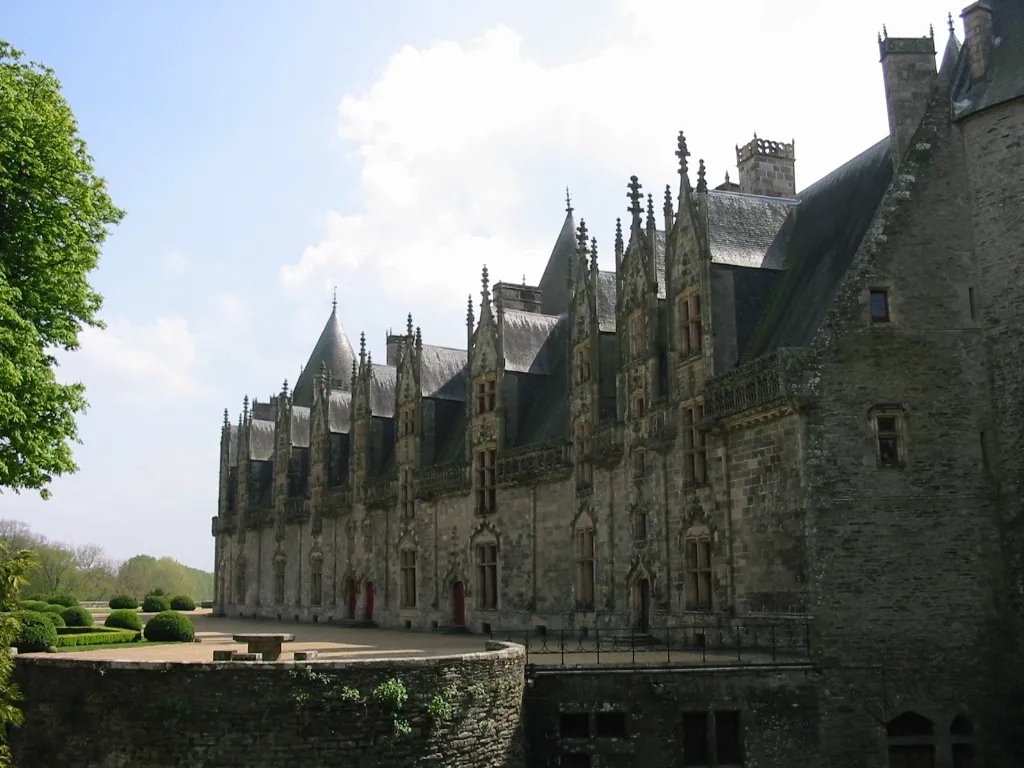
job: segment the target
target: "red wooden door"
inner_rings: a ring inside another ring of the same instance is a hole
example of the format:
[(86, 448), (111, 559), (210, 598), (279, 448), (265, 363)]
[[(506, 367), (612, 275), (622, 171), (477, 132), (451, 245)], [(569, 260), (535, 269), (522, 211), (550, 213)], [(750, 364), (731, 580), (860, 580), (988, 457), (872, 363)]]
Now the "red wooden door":
[(373, 619), (374, 601), (374, 587), (372, 582), (367, 582), (365, 590), (365, 619), (369, 621)]
[(357, 591), (356, 584), (354, 579), (349, 579), (347, 583), (348, 619), (355, 619), (356, 617)]
[(456, 626), (465, 626), (465, 590), (462, 581), (453, 582), (452, 589), (452, 603), (453, 621)]

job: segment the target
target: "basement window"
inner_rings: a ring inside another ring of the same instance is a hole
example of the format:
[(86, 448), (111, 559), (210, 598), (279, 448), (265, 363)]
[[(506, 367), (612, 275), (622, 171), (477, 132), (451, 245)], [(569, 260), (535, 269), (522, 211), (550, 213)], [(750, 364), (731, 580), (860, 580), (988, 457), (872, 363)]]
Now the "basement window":
[(561, 738), (589, 738), (590, 734), (590, 718), (588, 713), (564, 713), (560, 715), (559, 731)]
[(625, 712), (599, 712), (596, 716), (596, 735), (600, 738), (623, 738), (627, 736), (627, 716)]
[(890, 323), (889, 298), (888, 290), (879, 288), (870, 290), (870, 299), (871, 321), (873, 324), (878, 323)]

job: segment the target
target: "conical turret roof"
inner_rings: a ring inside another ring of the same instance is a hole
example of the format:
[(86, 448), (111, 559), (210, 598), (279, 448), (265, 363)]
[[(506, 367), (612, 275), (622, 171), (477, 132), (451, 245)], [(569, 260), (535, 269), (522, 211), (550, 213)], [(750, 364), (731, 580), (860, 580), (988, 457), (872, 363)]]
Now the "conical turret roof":
[(349, 377), (355, 354), (337, 314), (335, 304), (322, 332), (307, 362), (294, 386), (292, 396), (295, 405), (312, 406), (314, 380), (323, 364), (335, 379), (340, 379), (342, 383), (341, 389), (349, 390)]
[(541, 310), (544, 314), (557, 315), (567, 310), (569, 301), (567, 282), (569, 263), (575, 253), (576, 237), (572, 208), (568, 207), (564, 221), (538, 287), (541, 289)]

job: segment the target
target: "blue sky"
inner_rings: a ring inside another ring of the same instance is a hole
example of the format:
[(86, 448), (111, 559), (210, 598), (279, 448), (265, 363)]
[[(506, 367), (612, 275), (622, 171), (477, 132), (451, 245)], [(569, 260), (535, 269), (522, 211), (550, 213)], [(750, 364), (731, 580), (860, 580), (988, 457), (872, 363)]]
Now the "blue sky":
[(607, 270), (615, 218), (625, 210), (625, 183), (634, 172), (659, 201), (665, 184), (676, 186), (675, 136), (685, 129), (693, 158), (705, 157), (711, 184), (736, 173), (734, 147), (753, 136), (796, 141), (798, 187), (802, 188), (888, 133), (876, 35), (884, 22), (892, 36), (922, 36), (933, 23), (940, 52), (947, 36), (946, 7), (931, 0), (866, 0), (855, 8), (808, 0), (698, 4), (652, 0), (397, 0), (385, 4), (337, 0), (69, 3), (56, 0), (6, 0), (3, 39), (57, 71), (97, 166), (127, 217), (109, 239), (93, 283), (105, 297), (106, 331), (84, 333), (80, 351), (62, 358), (61, 377), (86, 383), (91, 409), (81, 420), (80, 473), (55, 481), (49, 502), (30, 494), (0, 496), (0, 516), (23, 520), (52, 540), (99, 543), (117, 560), (145, 551), (212, 570), (211, 516), (216, 513), (218, 438), (224, 407), (236, 421), (244, 394), (264, 399), (297, 376), (330, 310), (331, 287), (338, 286), (339, 311), (354, 345), (363, 329), (376, 359), (384, 360), (384, 334), (412, 312), (428, 343), (464, 345), (465, 294), (477, 294), (482, 264), (497, 279), (537, 281), (563, 217), (565, 185), (598, 241)]

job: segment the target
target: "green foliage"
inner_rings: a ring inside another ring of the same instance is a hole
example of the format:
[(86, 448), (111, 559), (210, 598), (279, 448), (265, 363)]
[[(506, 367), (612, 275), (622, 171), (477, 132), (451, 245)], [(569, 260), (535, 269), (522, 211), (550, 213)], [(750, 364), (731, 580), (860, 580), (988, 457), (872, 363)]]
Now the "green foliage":
[(14, 644), (20, 652), (41, 652), (57, 644), (57, 631), (53, 624), (41, 613), (29, 611), (17, 611), (10, 615), (19, 623), (19, 629)]
[(109, 607), (114, 610), (135, 609), (139, 608), (139, 601), (133, 596), (125, 594), (119, 594), (112, 597), (109, 602)]
[(39, 600), (32, 599), (28, 600), (23, 600), (18, 603), (18, 607), (23, 610), (41, 612), (46, 611), (51, 606), (44, 600)]
[(7, 768), (10, 764), (10, 754), (8, 746), (7, 729), (12, 726), (19, 726), (23, 721), (23, 714), (18, 706), (22, 696), (18, 687), (10, 682), (13, 671), (14, 661), (6, 650), (14, 644), (21, 628), (19, 622), (10, 615), (0, 615), (0, 648), (4, 651), (0, 653), (0, 767)]
[(120, 630), (112, 631), (97, 627), (88, 632), (65, 634), (59, 634), (56, 643), (57, 648), (128, 643), (137, 642), (141, 637), (141, 633), (133, 630)]
[(391, 678), (378, 685), (371, 694), (373, 700), (390, 709), (393, 719), (393, 727), (396, 735), (406, 735), (412, 732), (411, 724), (406, 719), (399, 717), (399, 713), (408, 698), (408, 694), (402, 680), (395, 678)]
[(170, 599), (170, 609), (177, 611), (194, 611), (196, 608), (196, 603), (192, 598), (186, 595), (177, 595)]
[(148, 613), (159, 613), (169, 611), (171, 607), (170, 601), (165, 597), (153, 594), (145, 596), (142, 606), (142, 611)]
[[(36, 556), (32, 551), (25, 549), (14, 551), (8, 546), (6, 542), (0, 541), (0, 611), (10, 611), (16, 608), (19, 601), (21, 588), (28, 582), (28, 576), (38, 567), (39, 562)], [(3, 722), (0, 720), (0, 734), (3, 730)]]
[(66, 628), (66, 623), (60, 613), (47, 611), (39, 613), (53, 625), (55, 629)]
[(427, 706), (428, 713), (438, 722), (449, 721), (454, 716), (455, 700), (458, 694), (458, 690), (454, 684), (449, 684), (439, 693), (434, 696), (430, 701)]
[(86, 280), (96, 266), (109, 226), (118, 223), (125, 214), (111, 202), (104, 180), (97, 176), (71, 109), (61, 94), (60, 84), (52, 70), (23, 60), (21, 52), (0, 40), (0, 212), (0, 375), (0, 487), (36, 490), (46, 499), (51, 478), (76, 470), (69, 443), (78, 439), (75, 415), (86, 408), (82, 384), (59, 384), (54, 375), (55, 360), (50, 350), (76, 350), (83, 326), (102, 327), (97, 315), (102, 299)]
[(48, 604), (40, 611), (44, 613), (48, 613), (61, 614), (65, 610), (65, 606), (54, 604)]
[(119, 628), (140, 631), (142, 630), (142, 623), (141, 618), (135, 609), (115, 609), (108, 615), (104, 623), (105, 627)]
[(48, 595), (47, 602), (52, 605), (58, 605), (70, 608), (80, 605), (79, 601), (72, 593), (64, 591), (66, 592), (59, 592), (49, 596)]
[(194, 628), (190, 619), (182, 614), (177, 612), (168, 610), (157, 614), (146, 623), (144, 630), (144, 635), (147, 640), (154, 641), (169, 641), (192, 642), (195, 636)]
[[(164, 590), (160, 588), (156, 588), (147, 593), (147, 596), (151, 595), (160, 597), (163, 596), (168, 596)], [(142, 557), (147, 557), (145, 556), (139, 556)]]
[(65, 609), (60, 613), (66, 625), (70, 627), (90, 627), (93, 623), (93, 618), (92, 614), (89, 610), (79, 606), (72, 606)]

